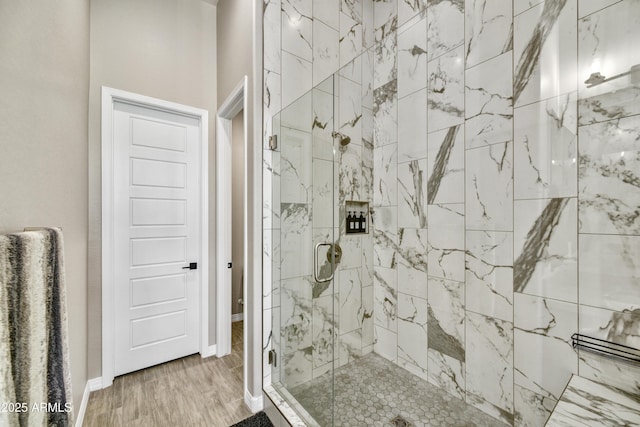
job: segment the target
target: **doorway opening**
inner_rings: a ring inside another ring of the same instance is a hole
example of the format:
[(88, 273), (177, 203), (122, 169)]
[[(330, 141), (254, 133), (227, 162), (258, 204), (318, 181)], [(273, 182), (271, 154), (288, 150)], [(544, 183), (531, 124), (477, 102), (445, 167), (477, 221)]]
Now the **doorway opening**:
[(248, 226), (247, 201), (248, 187), (247, 170), (248, 136), (247, 97), (248, 77), (244, 76), (218, 110), (216, 121), (216, 292), (216, 356), (221, 357), (232, 353), (232, 336), (242, 331), (243, 376), (245, 403), (254, 412), (258, 406), (249, 392), (248, 357), (248, 348), (249, 342), (246, 325), (231, 322), (242, 319), (244, 323), (251, 320), (248, 316), (246, 299), (248, 282), (244, 273), (248, 266)]

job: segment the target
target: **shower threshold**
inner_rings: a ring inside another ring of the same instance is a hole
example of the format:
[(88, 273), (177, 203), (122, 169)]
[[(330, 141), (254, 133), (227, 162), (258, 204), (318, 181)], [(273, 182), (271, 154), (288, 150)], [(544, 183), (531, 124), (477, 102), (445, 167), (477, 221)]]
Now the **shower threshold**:
[(387, 426), (392, 427), (401, 425), (400, 420), (407, 426), (480, 426), (493, 427), (507, 425), (470, 405), (376, 354), (371, 353), (335, 370), (334, 400), (332, 397), (332, 377), (329, 373), (290, 389), (291, 394), (321, 426), (332, 426), (332, 401), (335, 401), (335, 426)]

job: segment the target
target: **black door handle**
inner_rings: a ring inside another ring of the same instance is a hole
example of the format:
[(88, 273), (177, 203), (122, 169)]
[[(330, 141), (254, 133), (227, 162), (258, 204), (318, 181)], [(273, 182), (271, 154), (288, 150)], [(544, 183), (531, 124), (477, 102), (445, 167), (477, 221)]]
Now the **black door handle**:
[(182, 269), (186, 269), (193, 270), (197, 269), (197, 263), (195, 262), (193, 262), (189, 264), (190, 265), (186, 267), (182, 267)]

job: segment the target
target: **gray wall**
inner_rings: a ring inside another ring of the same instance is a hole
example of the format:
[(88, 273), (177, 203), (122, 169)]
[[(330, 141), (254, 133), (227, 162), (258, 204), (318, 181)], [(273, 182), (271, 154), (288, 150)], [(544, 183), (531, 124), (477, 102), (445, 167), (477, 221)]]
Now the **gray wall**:
[[(205, 1), (185, 0), (92, 0), (91, 15), (89, 133), (89, 320), (89, 378), (99, 377), (101, 373), (101, 186), (100, 157), (101, 85), (209, 110), (209, 165), (215, 165), (215, 114), (217, 107), (216, 82), (216, 8)], [(209, 168), (210, 197), (209, 201), (210, 223), (209, 273), (210, 287), (210, 344), (214, 344), (215, 326), (215, 166)]]
[(244, 217), (244, 201), (243, 197), (244, 185), (244, 142), (243, 113), (241, 110), (232, 121), (232, 260), (233, 264), (232, 277), (232, 296), (231, 305), (233, 314), (243, 313), (243, 305), (238, 303), (238, 299), (243, 298), (244, 244), (244, 225), (243, 221)]
[(65, 0), (46, 2), (0, 0), (0, 9), (0, 129), (0, 233), (20, 231), (26, 226), (60, 226), (64, 232), (70, 354), (74, 401), (77, 414), (87, 379), (87, 265), (87, 108), (89, 77), (89, 2), (85, 0)]

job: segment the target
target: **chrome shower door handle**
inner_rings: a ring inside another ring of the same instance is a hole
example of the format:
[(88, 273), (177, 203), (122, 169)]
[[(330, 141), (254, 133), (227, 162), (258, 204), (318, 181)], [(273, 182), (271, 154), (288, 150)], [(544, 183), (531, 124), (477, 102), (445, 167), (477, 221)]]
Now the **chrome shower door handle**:
[(321, 279), (318, 275), (318, 252), (319, 248), (323, 246), (327, 246), (331, 247), (334, 246), (330, 243), (317, 243), (315, 246), (313, 257), (314, 258), (313, 269), (314, 280), (318, 283), (322, 283), (331, 281), (334, 278), (333, 267), (330, 275), (326, 279)]

